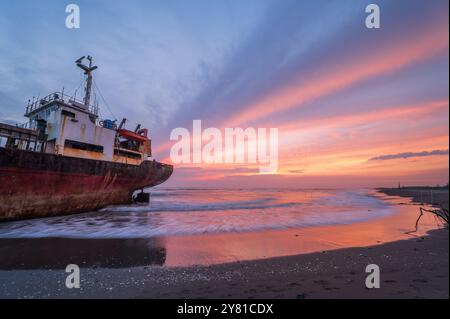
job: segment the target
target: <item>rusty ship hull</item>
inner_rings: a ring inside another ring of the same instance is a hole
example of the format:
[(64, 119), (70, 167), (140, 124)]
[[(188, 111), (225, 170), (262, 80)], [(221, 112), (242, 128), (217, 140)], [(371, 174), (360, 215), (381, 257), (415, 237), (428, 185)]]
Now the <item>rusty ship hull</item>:
[(55, 216), (96, 210), (109, 205), (128, 204), (132, 202), (132, 194), (136, 190), (161, 184), (171, 176), (173, 170), (173, 166), (153, 161), (144, 161), (139, 165), (134, 165), (97, 160), (72, 157), (52, 154), (0, 147), (0, 221)]

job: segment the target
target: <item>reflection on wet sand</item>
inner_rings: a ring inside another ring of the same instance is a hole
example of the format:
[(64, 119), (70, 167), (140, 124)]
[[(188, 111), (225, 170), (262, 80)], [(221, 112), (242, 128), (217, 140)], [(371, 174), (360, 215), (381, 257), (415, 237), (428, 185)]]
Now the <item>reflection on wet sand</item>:
[[(205, 265), (300, 254), (343, 248), (367, 246), (424, 235), (428, 230), (436, 228), (436, 221), (430, 216), (425, 216), (421, 221), (420, 232), (407, 236), (405, 232), (412, 230), (418, 215), (418, 206), (412, 205), (409, 199), (386, 196), (376, 193), (373, 196), (383, 200), (383, 205), (375, 205), (374, 210), (387, 208), (392, 214), (375, 219), (338, 225), (327, 225), (312, 227), (288, 227), (277, 229), (279, 225), (270, 222), (274, 230), (252, 231), (233, 231), (213, 233), (179, 234), (148, 237), (130, 238), (87, 238), (79, 239), (54, 237), (48, 238), (8, 238), (0, 239), (0, 269), (62, 269), (71, 263), (84, 267), (123, 268), (155, 265), (172, 267), (176, 266)], [(105, 220), (98, 232), (91, 228), (88, 236), (97, 236), (101, 234), (100, 230), (109, 235), (124, 233), (116, 232), (116, 228), (125, 229), (129, 234), (146, 233), (145, 229), (155, 229), (156, 234), (163, 228), (170, 230), (173, 225), (170, 221), (176, 221), (176, 226), (197, 230), (207, 223), (202, 219), (218, 221), (225, 215), (227, 221), (234, 221), (237, 229), (242, 229), (237, 222), (246, 223), (241, 217), (246, 212), (250, 221), (258, 218), (261, 223), (271, 218), (270, 211), (265, 213), (248, 211), (235, 213), (216, 212), (196, 218), (186, 219), (190, 212), (166, 213), (165, 222), (161, 224), (160, 213), (151, 214), (151, 219), (146, 213), (131, 213), (128, 219), (135, 219), (139, 222), (121, 224), (125, 218), (124, 213), (120, 211), (110, 218), (114, 221)], [(75, 226), (86, 231), (82, 222), (73, 223), (73, 219), (82, 221), (93, 216), (86, 214), (70, 218), (70, 223), (63, 224), (62, 232), (72, 231)], [(33, 221), (29, 224), (39, 231), (54, 224)], [(280, 221), (287, 215), (293, 217), (296, 211), (280, 212)], [(12, 225), (8, 229), (19, 234), (25, 231)], [(311, 220), (322, 211), (318, 208), (314, 215), (309, 215)], [(323, 211), (329, 214), (329, 205), (324, 205)], [(307, 215), (308, 211), (298, 214), (299, 219)], [(367, 209), (365, 214), (372, 214), (371, 209)], [(346, 217), (342, 212), (338, 217)], [(224, 219), (220, 223), (227, 224)], [(26, 234), (36, 234), (31, 231)], [(102, 216), (98, 213), (94, 217)], [(367, 201), (364, 197), (363, 204)], [(114, 227), (109, 227), (110, 222)]]
[(437, 228), (436, 220), (430, 215), (423, 216), (418, 233), (406, 234), (406, 232), (413, 230), (418, 214), (418, 206), (409, 205), (409, 200), (395, 197), (381, 196), (392, 203), (395, 210), (392, 215), (374, 220), (344, 225), (298, 228), (260, 232), (198, 235), (178, 237), (168, 237), (165, 241), (165, 247), (167, 251), (166, 266), (182, 266), (200, 264), (214, 264), (239, 261), (310, 253), (343, 248), (356, 247), (365, 247), (398, 240), (408, 239), (425, 235), (428, 231)]
[(69, 264), (76, 264), (82, 267), (119, 268), (153, 265), (157, 265), (161, 266), (165, 264), (166, 256), (166, 252), (162, 240), (157, 238), (147, 239), (78, 239), (56, 238), (35, 238), (33, 239), (0, 239), (0, 269), (4, 270), (21, 269), (63, 269)]

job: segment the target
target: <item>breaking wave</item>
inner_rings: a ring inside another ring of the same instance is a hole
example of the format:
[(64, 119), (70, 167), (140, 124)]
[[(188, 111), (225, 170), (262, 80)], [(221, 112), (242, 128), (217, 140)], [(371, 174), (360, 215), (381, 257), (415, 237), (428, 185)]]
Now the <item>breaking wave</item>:
[(100, 210), (103, 212), (158, 212), (170, 211), (175, 212), (210, 211), (218, 211), (242, 209), (242, 210), (257, 209), (267, 209), (281, 207), (292, 207), (301, 205), (301, 203), (272, 203), (276, 199), (270, 198), (265, 198), (260, 200), (248, 201), (226, 202), (222, 202), (202, 204), (190, 204), (181, 202), (175, 203), (165, 203), (157, 202), (149, 206), (126, 206), (110, 207)]
[(248, 232), (328, 225), (347, 224), (390, 215), (393, 209), (388, 203), (363, 192), (306, 190), (274, 190), (268, 191), (172, 189), (170, 190), (159, 190), (152, 192), (150, 205), (141, 206), (132, 205), (109, 207), (97, 212), (6, 223), (0, 224), (0, 238), (29, 238), (52, 237), (77, 238), (143, 238), (214, 233), (239, 232)]

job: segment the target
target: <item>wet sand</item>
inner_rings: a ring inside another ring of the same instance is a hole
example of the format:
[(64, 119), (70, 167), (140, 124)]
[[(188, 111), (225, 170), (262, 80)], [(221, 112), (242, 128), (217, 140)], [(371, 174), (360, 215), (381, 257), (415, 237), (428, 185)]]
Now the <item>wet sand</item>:
[[(177, 237), (153, 240), (109, 240), (45, 239), (3, 239), (0, 246), (0, 298), (252, 298), (448, 298), (449, 249), (448, 230), (434, 230), (425, 236), (426, 231), (437, 227), (431, 220), (424, 222), (418, 234), (405, 235), (417, 217), (410, 208), (392, 216), (356, 224), (255, 233)], [(70, 262), (78, 263), (81, 267), (81, 289), (67, 289), (64, 284), (66, 276), (64, 265)], [(381, 289), (365, 289), (365, 267), (373, 262), (381, 267)], [(397, 204), (410, 204), (407, 199), (400, 199)], [(293, 251), (300, 251), (305, 254), (291, 256)], [(287, 256), (269, 258), (276, 254)], [(247, 258), (258, 258), (258, 260), (243, 260)], [(195, 263), (205, 264), (201, 266), (190, 265)], [(205, 250), (199, 249), (202, 242)], [(358, 246), (360, 248), (338, 248)], [(247, 250), (237, 255), (240, 250)]]
[(73, 263), (85, 268), (125, 268), (155, 265), (170, 267), (182, 267), (200, 265), (207, 266), (218, 264), (311, 253), (353, 247), (363, 247), (421, 236), (437, 227), (435, 220), (428, 214), (421, 221), (418, 233), (405, 234), (413, 229), (419, 212), (418, 207), (403, 203), (409, 203), (409, 199), (403, 199), (376, 194), (393, 205), (393, 214), (384, 217), (348, 224), (249, 232), (233, 232), (148, 238), (116, 238), (112, 239), (90, 238), (0, 238), (0, 270), (64, 269), (66, 265)]
[[(210, 266), (176, 267), (171, 268), (153, 266), (116, 269), (85, 268), (81, 270), (81, 289), (67, 289), (64, 285), (66, 275), (63, 270), (30, 270), (0, 271), (0, 297), (5, 298), (192, 298), (396, 298), (448, 298), (449, 280), (449, 243), (447, 230), (431, 231), (428, 236), (363, 248), (351, 248), (318, 253), (253, 261), (239, 262)], [(365, 267), (373, 262), (381, 267), (381, 287), (377, 289), (365, 289)]]

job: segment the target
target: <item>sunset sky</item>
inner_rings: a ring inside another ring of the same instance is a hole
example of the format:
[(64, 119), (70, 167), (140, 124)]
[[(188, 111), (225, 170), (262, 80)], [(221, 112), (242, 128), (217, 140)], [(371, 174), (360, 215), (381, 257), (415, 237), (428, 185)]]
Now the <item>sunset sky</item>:
[[(127, 118), (130, 130), (139, 122), (150, 129), (155, 158), (170, 163), (170, 132), (177, 127), (192, 129), (192, 120), (199, 119), (204, 127), (279, 128), (279, 168), (277, 174), (259, 175), (257, 165), (229, 164), (176, 165), (174, 175), (164, 186), (203, 187), (362, 187), (426, 184), (447, 184), (449, 176), (449, 33), (448, 0), (397, 0), (393, 1), (327, 0), (236, 0), (108, 1), (104, 0), (74, 1), (81, 8), (81, 29), (71, 31), (65, 27), (65, 1), (3, 0), (0, 4), (0, 120), (23, 123), (25, 102), (33, 96), (43, 96), (64, 86), (66, 91), (73, 92), (79, 85), (82, 76), (73, 63), (79, 56), (92, 54), (99, 68), (94, 77), (109, 107), (99, 97), (102, 118)], [(365, 8), (368, 3), (377, 3), (381, 9), (381, 29), (367, 29)]]

